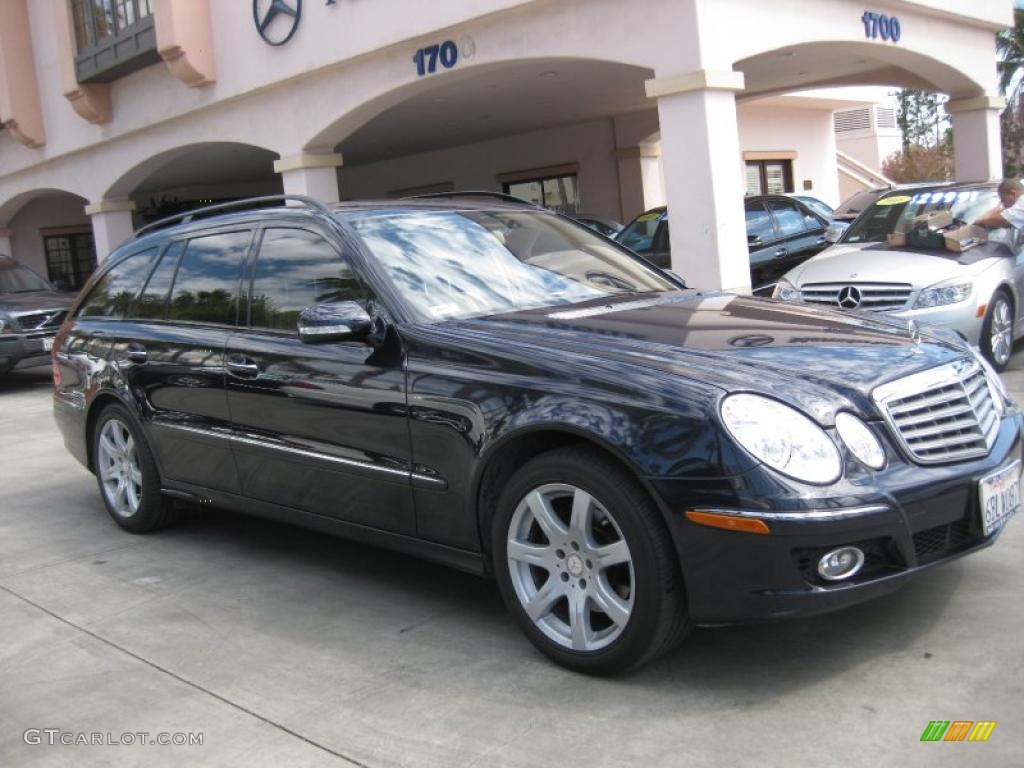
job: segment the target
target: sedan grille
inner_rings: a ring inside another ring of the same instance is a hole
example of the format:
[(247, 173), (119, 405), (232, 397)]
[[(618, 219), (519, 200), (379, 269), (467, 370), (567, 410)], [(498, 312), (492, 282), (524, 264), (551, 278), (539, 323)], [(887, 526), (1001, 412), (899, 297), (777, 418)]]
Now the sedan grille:
[(27, 332), (54, 329), (58, 328), (63, 321), (66, 312), (62, 310), (53, 310), (48, 312), (35, 313), (16, 316), (15, 321), (20, 329)]
[(820, 305), (826, 305), (843, 309), (859, 309), (877, 311), (891, 311), (903, 308), (908, 302), (912, 289), (911, 283), (838, 283), (809, 283), (801, 287), (800, 294), (804, 302)]
[(999, 420), (984, 373), (975, 362), (966, 360), (956, 364), (945, 365), (880, 386), (873, 392), (873, 397), (903, 446), (915, 461), (928, 464), (953, 462), (987, 455), (995, 440), (999, 425)]

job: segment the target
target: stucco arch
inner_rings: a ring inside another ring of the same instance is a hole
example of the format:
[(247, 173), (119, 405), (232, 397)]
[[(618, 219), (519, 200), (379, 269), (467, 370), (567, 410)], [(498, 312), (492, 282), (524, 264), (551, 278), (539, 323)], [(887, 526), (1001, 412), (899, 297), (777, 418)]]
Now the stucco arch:
[(637, 105), (632, 108), (654, 106), (644, 101), (643, 81), (653, 76), (653, 69), (633, 63), (612, 60), (565, 56), (518, 56), (512, 58), (476, 63), (437, 73), (425, 79), (411, 76), (383, 91), (358, 94), (350, 93), (347, 102), (354, 104), (350, 109), (344, 109), (304, 141), (302, 151), (315, 152), (331, 151), (348, 137), (380, 115), (412, 98), (448, 89), (458, 85), (497, 79), (517, 68), (539, 65), (556, 69), (561, 66), (590, 64), (612, 68), (635, 77)]
[(751, 98), (824, 87), (874, 85), (912, 88), (944, 93), (956, 98), (969, 97), (985, 93), (985, 84), (976, 80), (974, 76), (934, 57), (905, 48), (881, 46), (861, 41), (816, 41), (775, 48), (735, 61), (732, 68), (745, 74), (746, 88), (740, 98)]
[(67, 195), (81, 200), (84, 208), (88, 201), (84, 196), (73, 191), (54, 187), (40, 187), (27, 190), (14, 194), (0, 202), (0, 228), (6, 228), (24, 207), (34, 201), (41, 198)]
[(193, 178), (223, 177), (227, 180), (238, 179), (240, 172), (250, 171), (255, 174), (273, 175), (273, 161), (279, 157), (278, 153), (261, 146), (239, 141), (210, 141), (183, 144), (134, 160), (105, 190), (102, 197), (106, 199), (127, 198), (148, 183), (163, 175), (168, 185), (185, 182)]

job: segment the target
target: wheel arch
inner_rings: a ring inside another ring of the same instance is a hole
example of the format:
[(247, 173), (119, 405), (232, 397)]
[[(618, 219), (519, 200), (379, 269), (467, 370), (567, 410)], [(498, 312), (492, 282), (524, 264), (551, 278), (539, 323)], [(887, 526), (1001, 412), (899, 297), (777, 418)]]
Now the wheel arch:
[(85, 422), (85, 439), (87, 455), (87, 468), (95, 474), (95, 468), (93, 438), (93, 432), (96, 422), (103, 410), (111, 404), (116, 404), (126, 408), (134, 417), (139, 418), (137, 407), (118, 393), (111, 390), (103, 390), (92, 399), (88, 406)]
[(637, 466), (625, 452), (599, 435), (570, 425), (560, 424), (536, 424), (521, 428), (502, 436), (483, 454), (471, 486), (471, 498), (475, 506), (475, 514), (485, 567), (489, 572), (494, 567), (491, 561), (490, 526), (498, 499), (505, 484), (519, 468), (535, 457), (549, 451), (573, 445), (589, 446), (601, 452), (621, 466), (639, 485), (658, 510), (667, 525), (668, 509)]

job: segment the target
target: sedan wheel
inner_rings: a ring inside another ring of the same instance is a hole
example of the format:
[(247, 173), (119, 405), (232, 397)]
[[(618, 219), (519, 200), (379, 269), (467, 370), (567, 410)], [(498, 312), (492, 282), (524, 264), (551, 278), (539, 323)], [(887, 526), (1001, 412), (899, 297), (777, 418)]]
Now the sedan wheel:
[(618, 638), (627, 625), (632, 612), (635, 581), (632, 555), (619, 527), (612, 515), (585, 490), (568, 484), (546, 484), (530, 491), (517, 507), (510, 526), (506, 552), (509, 571), (516, 594), (526, 613), (542, 633), (559, 645), (579, 651), (597, 651)]
[(137, 513), (142, 495), (142, 479), (133, 437), (127, 426), (117, 418), (111, 418), (104, 424), (100, 433), (96, 461), (101, 484), (109, 507), (118, 516), (125, 518), (131, 517)]
[(563, 666), (589, 673), (616, 673), (647, 661), (674, 647), (690, 628), (678, 556), (660, 512), (633, 476), (604, 452), (585, 446), (573, 446), (542, 453), (518, 469), (501, 492), (491, 530), (494, 570), (504, 601), (526, 635), (538, 649)]
[(982, 349), (996, 370), (1002, 371), (1008, 363), (1012, 354), (1014, 340), (1013, 335), (1014, 320), (1012, 303), (1004, 290), (1000, 289), (993, 297), (983, 324), (981, 341)]

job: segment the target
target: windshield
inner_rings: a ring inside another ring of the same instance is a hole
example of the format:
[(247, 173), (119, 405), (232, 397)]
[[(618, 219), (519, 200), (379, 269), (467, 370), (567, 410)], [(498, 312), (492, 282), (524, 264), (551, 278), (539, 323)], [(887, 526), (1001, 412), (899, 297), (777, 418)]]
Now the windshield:
[(874, 190), (865, 190), (855, 194), (843, 202), (834, 212), (835, 216), (853, 217), (860, 213), (880, 196), (879, 192)]
[(424, 321), (478, 316), (548, 306), (562, 305), (621, 294), (678, 290), (678, 286), (584, 227), (547, 213), (520, 211), (425, 211), (351, 216), (348, 220), (385, 269), (393, 284)]
[(944, 210), (949, 211), (955, 223), (969, 223), (979, 216), (999, 205), (999, 200), (995, 186), (951, 190), (945, 189), (912, 193), (896, 191), (883, 196), (848, 228), (841, 242), (852, 243), (885, 241), (889, 234), (909, 232), (913, 227), (913, 221), (917, 216), (934, 211)]
[(51, 291), (52, 287), (41, 277), (31, 270), (18, 264), (0, 266), (0, 294), (23, 293), (41, 291)]
[(655, 210), (643, 214), (636, 218), (615, 237), (618, 242), (636, 252), (641, 253), (649, 251), (653, 248), (653, 240), (659, 224), (666, 216), (666, 210)]

